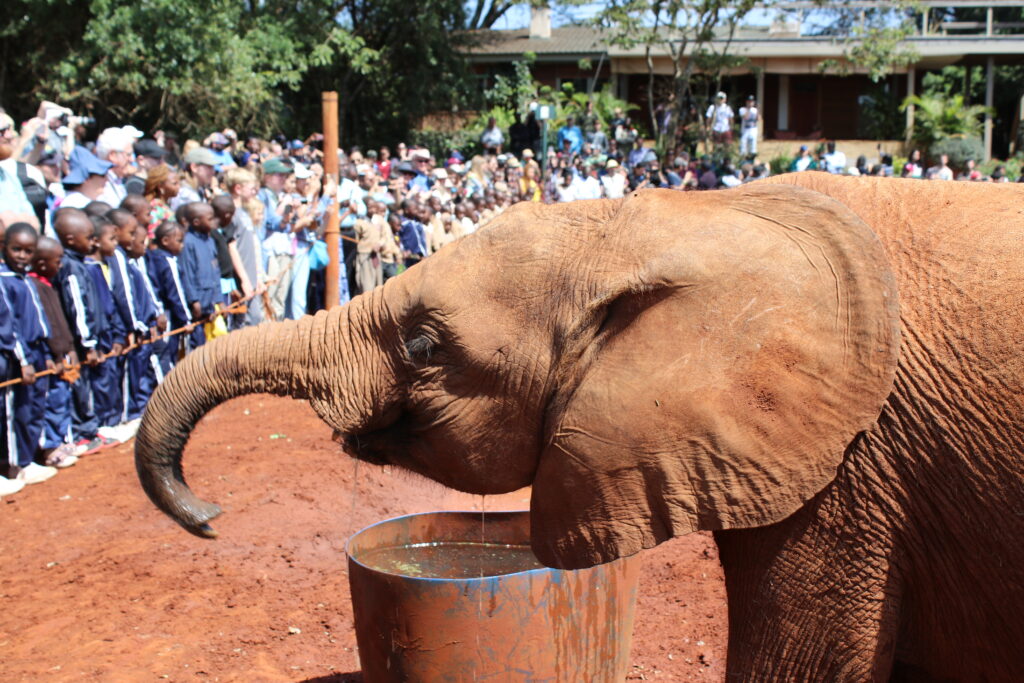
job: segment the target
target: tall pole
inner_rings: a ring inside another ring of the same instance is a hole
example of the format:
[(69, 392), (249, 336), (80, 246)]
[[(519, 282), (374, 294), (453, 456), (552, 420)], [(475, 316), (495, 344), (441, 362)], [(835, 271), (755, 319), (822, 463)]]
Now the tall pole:
[[(339, 304), (340, 250), (340, 223), (338, 203), (336, 199), (328, 205), (327, 222), (324, 233), (329, 259), (326, 269), (325, 298), (325, 309)], [(325, 176), (333, 179), (336, 188), (339, 178), (338, 141), (338, 99), (337, 92), (322, 92), (323, 146), (323, 160)]]
[(993, 120), (992, 111), (994, 104), (994, 87), (995, 83), (994, 64), (994, 56), (988, 56), (986, 67), (986, 97), (985, 102), (986, 110), (984, 122), (984, 161), (990, 161), (992, 157), (993, 133)]

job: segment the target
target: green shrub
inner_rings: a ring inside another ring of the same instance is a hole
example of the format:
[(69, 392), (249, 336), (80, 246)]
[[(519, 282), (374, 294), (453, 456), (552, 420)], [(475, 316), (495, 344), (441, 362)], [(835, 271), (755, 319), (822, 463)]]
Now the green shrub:
[(929, 148), (929, 158), (936, 164), (941, 154), (946, 154), (949, 158), (950, 166), (957, 169), (962, 169), (968, 159), (979, 161), (984, 157), (984, 148), (982, 140), (977, 137), (956, 136), (940, 140), (932, 144)]
[(795, 158), (789, 156), (781, 155), (770, 160), (769, 164), (773, 175), (776, 175), (789, 172)]
[(980, 172), (985, 176), (990, 176), (995, 169), (1000, 165), (1005, 166), (1007, 176), (1012, 182), (1018, 179), (1024, 169), (1024, 158), (1017, 156), (1004, 161), (993, 159), (979, 165)]

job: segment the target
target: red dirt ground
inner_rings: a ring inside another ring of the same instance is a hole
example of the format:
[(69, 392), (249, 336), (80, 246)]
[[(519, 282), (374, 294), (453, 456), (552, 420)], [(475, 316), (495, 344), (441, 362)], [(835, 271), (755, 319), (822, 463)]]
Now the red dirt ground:
[[(221, 503), (227, 513), (214, 524), (222, 536), (216, 542), (193, 538), (158, 512), (145, 497), (136, 481), (131, 444), (87, 457), (57, 477), (0, 501), (5, 530), (0, 546), (0, 678), (13, 681), (154, 680), (361, 682), (343, 551), (346, 537), (370, 523), (403, 514), (433, 510), (480, 509), (481, 498), (454, 492), (410, 474), (359, 464), (341, 454), (329, 431), (303, 402), (252, 395), (218, 408), (201, 423), (187, 449), (185, 464), (191, 486), (202, 496)], [(645, 552), (629, 680), (722, 681), (727, 630), (723, 578), (711, 537), (698, 533)], [(528, 508), (528, 490), (484, 499), (487, 510)]]

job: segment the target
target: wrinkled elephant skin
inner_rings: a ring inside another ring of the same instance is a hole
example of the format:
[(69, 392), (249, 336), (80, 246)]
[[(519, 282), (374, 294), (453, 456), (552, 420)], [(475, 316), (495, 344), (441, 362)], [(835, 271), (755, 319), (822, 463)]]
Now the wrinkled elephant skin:
[(307, 400), (353, 456), (372, 462), (398, 465), (465, 492), (500, 494), (532, 483), (531, 521), (534, 552), (550, 566), (574, 568), (610, 561), (698, 529), (715, 531), (726, 576), (730, 612), (729, 680), (846, 681), (898, 679), (1024, 680), (1024, 457), (1024, 330), (1015, 317), (1024, 309), (1024, 187), (831, 177), (804, 172), (721, 192), (641, 191), (625, 198), (549, 206), (520, 203), (482, 229), (347, 305), (297, 321), (267, 324), (219, 339), (188, 356), (155, 392), (137, 436), (136, 463), (142, 485), (155, 504), (193, 534), (213, 536), (209, 523), (221, 510), (190, 492), (181, 470), (182, 450), (195, 423), (218, 403), (245, 393), (268, 392)]

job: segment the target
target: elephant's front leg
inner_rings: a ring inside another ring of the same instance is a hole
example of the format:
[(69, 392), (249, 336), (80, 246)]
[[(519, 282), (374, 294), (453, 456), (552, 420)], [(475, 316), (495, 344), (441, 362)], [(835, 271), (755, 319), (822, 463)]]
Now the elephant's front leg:
[(891, 539), (885, 531), (870, 530), (850, 519), (849, 513), (824, 509), (837, 497), (827, 489), (790, 518), (769, 527), (746, 530), (720, 531), (715, 534), (725, 575), (729, 607), (728, 681), (887, 681), (894, 663), (901, 584), (892, 562)]

